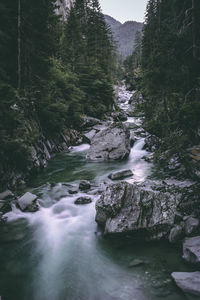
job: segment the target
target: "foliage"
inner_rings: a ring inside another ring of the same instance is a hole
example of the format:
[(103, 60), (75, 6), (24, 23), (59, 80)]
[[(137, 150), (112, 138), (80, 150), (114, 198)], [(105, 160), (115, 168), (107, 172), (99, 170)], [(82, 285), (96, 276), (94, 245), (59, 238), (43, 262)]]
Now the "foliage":
[(200, 26), (200, 5), (199, 1), (191, 1), (187, 0), (183, 2), (179, 0), (172, 1), (172, 0), (161, 1), (155, 0), (149, 0), (147, 8), (142, 47), (142, 65), (143, 87), (143, 93), (145, 101), (143, 108), (145, 112), (147, 128), (153, 133), (164, 139), (177, 130), (181, 130), (187, 138), (187, 146), (190, 144), (199, 143), (199, 138), (197, 132), (200, 127), (200, 120), (198, 116), (200, 112), (200, 108), (199, 101), (200, 95), (199, 91), (200, 87), (198, 79), (200, 75), (200, 38), (199, 34)]
[(66, 20), (57, 14), (57, 0), (42, 1), (38, 0), (32, 1), (20, 0), (16, 1), (6, 0), (0, 4), (1, 19), (0, 42), (0, 155), (0, 176), (10, 170), (25, 170), (28, 164), (32, 145), (37, 142), (42, 133), (51, 138), (59, 135), (66, 128), (78, 128), (83, 114), (100, 117), (112, 106), (113, 98), (112, 80), (115, 68), (113, 62), (115, 57), (112, 36), (110, 30), (106, 24), (97, 0), (76, 0)]

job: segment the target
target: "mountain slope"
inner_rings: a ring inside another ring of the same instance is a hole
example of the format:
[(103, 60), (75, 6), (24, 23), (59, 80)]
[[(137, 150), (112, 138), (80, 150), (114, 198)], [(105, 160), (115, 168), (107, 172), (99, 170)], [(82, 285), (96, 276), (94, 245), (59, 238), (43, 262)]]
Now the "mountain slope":
[(106, 22), (110, 27), (113, 33), (115, 40), (116, 41), (118, 46), (118, 50), (121, 55), (125, 57), (131, 54), (134, 48), (134, 45), (135, 35), (137, 31), (141, 31), (143, 27), (143, 23), (138, 22), (134, 21), (128, 21), (123, 24), (116, 20), (110, 16), (106, 15), (104, 15)]

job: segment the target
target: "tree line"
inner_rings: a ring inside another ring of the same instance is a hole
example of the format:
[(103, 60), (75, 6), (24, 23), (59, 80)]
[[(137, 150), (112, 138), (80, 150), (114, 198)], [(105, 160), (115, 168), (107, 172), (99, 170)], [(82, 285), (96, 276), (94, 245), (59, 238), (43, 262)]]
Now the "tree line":
[[(142, 104), (140, 103), (139, 108), (144, 113), (145, 117), (144, 125), (147, 130), (161, 139), (161, 145), (158, 152), (158, 160), (162, 162), (161, 153), (167, 152), (167, 161), (176, 153), (180, 160), (184, 160), (186, 149), (193, 145), (198, 145), (200, 138), (200, 33), (200, 1), (196, 0), (149, 0), (147, 6), (141, 42), (138, 43), (141, 55), (138, 56), (138, 51), (134, 51), (133, 55), (125, 60), (126, 79), (129, 85), (133, 89), (141, 89), (144, 99)], [(137, 57), (140, 58), (138, 63)]]
[(67, 14), (67, 20), (55, 13), (58, 8), (55, 0), (36, 0), (32, 1), (22, 0), (15, 1), (9, 0), (2, 0), (0, 6), (1, 17), (0, 22), (0, 142), (0, 175), (8, 168), (19, 169), (26, 168), (30, 147), (38, 139), (41, 132), (50, 137), (56, 136), (65, 128), (75, 128), (79, 126), (83, 114), (101, 118), (104, 113), (113, 105), (113, 91), (112, 87), (114, 47), (111, 33), (104, 20), (98, 0), (76, 0), (72, 8)]

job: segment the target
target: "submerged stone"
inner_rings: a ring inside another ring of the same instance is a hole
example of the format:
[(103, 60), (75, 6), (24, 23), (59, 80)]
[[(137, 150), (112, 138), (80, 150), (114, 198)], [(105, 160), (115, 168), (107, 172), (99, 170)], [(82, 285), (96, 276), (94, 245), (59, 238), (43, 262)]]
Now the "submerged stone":
[(122, 170), (111, 173), (108, 177), (113, 180), (123, 179), (124, 178), (129, 177), (133, 175), (133, 172), (129, 169), (125, 169), (127, 170)]
[(82, 180), (79, 185), (79, 189), (82, 191), (84, 191), (90, 189), (91, 186), (90, 182), (86, 180)]
[(135, 267), (140, 266), (144, 264), (144, 261), (140, 259), (135, 259), (131, 261), (129, 265), (129, 267)]

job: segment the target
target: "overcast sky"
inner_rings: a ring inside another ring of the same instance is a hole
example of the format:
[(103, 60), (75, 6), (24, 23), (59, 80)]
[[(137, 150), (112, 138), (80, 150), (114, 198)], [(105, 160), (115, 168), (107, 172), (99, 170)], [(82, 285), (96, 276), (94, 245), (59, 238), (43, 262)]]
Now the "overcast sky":
[(99, 0), (103, 13), (111, 16), (119, 21), (123, 23), (126, 21), (131, 20), (142, 22), (144, 21), (144, 15), (146, 8), (146, 7), (148, 0)]

